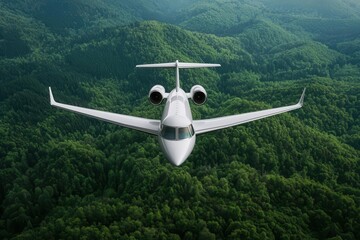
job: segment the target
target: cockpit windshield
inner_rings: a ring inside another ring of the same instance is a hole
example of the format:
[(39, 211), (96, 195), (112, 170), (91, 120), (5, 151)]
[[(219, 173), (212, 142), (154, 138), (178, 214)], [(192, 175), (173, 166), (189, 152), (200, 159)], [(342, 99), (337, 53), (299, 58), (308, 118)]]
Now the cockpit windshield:
[(187, 127), (172, 127), (164, 125), (162, 125), (162, 129), (161, 134), (162, 137), (168, 140), (180, 140), (190, 138), (194, 135), (194, 130), (192, 124), (191, 124)]

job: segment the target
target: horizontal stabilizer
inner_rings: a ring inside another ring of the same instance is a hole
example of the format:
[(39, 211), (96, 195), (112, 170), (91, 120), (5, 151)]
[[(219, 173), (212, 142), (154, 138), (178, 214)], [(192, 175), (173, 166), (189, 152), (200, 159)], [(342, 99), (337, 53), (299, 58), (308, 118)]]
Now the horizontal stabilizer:
[(175, 61), (177, 62), (167, 63), (149, 64), (136, 65), (136, 67), (141, 68), (177, 68), (175, 67), (182, 68), (196, 68), (215, 67), (219, 67), (222, 65), (218, 64), (200, 63), (191, 63), (179, 62)]
[(179, 69), (194, 68), (216, 67), (220, 67), (222, 65), (218, 64), (200, 63), (189, 63), (179, 62), (178, 60), (174, 61), (176, 62), (168, 63), (148, 64), (136, 65), (137, 68), (176, 68), (176, 90), (177, 92), (180, 88), (179, 71)]

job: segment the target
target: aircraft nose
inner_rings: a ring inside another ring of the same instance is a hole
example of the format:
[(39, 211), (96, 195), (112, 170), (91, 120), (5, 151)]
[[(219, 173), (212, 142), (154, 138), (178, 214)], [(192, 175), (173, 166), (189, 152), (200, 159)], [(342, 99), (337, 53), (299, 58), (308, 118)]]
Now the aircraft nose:
[(194, 146), (194, 139), (185, 139), (187, 140), (174, 141), (162, 139), (162, 146), (165, 154), (167, 158), (170, 162), (176, 166), (179, 166), (185, 161), (192, 151)]
[(170, 154), (169, 156), (168, 154), (168, 158), (170, 162), (176, 166), (180, 166), (186, 159), (186, 157), (181, 155)]

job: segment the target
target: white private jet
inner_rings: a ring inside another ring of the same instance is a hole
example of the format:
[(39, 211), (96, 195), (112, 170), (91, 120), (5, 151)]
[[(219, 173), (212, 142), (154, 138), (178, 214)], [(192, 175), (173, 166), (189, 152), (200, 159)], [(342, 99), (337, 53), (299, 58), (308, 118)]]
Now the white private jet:
[(191, 111), (188, 100), (190, 97), (195, 104), (200, 105), (204, 103), (207, 98), (207, 94), (205, 90), (202, 86), (198, 85), (193, 86), (188, 94), (180, 88), (179, 71), (180, 68), (220, 67), (220, 64), (192, 63), (185, 63), (177, 61), (172, 63), (149, 64), (139, 65), (135, 67), (144, 68), (176, 68), (176, 88), (169, 93), (166, 92), (164, 87), (160, 85), (156, 85), (152, 87), (149, 93), (149, 99), (153, 104), (157, 105), (167, 98), (164, 111), (161, 120), (149, 119), (125, 115), (90, 109), (59, 103), (55, 101), (50, 87), (49, 86), (50, 104), (55, 107), (67, 110), (94, 118), (137, 130), (158, 136), (159, 143), (167, 159), (176, 166), (180, 166), (188, 157), (194, 148), (196, 135), (245, 123), (279, 114), (301, 108), (304, 102), (305, 88), (298, 103), (293, 105), (271, 109), (229, 116), (200, 120), (193, 120)]

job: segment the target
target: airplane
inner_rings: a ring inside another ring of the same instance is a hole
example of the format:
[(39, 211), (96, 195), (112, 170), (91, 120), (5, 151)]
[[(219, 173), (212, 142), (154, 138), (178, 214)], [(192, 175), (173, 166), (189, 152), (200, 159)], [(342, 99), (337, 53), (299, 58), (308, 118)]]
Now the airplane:
[(122, 126), (140, 131), (157, 136), (161, 149), (168, 160), (175, 166), (180, 166), (188, 157), (191, 153), (195, 145), (196, 136), (205, 133), (238, 125), (279, 114), (298, 109), (303, 106), (306, 87), (297, 104), (265, 110), (221, 117), (209, 119), (193, 120), (188, 98), (190, 99), (197, 105), (203, 105), (207, 99), (207, 93), (201, 85), (194, 85), (187, 94), (180, 86), (179, 69), (193, 68), (220, 67), (220, 64), (198, 63), (187, 63), (176, 60), (175, 62), (167, 63), (148, 64), (136, 65), (137, 68), (176, 68), (176, 87), (170, 92), (166, 92), (164, 87), (160, 85), (156, 85), (151, 88), (148, 95), (150, 102), (155, 105), (159, 105), (166, 99), (165, 107), (162, 115), (161, 120), (150, 119), (96, 110), (55, 102), (50, 86), (49, 88), (50, 102), (52, 106)]

